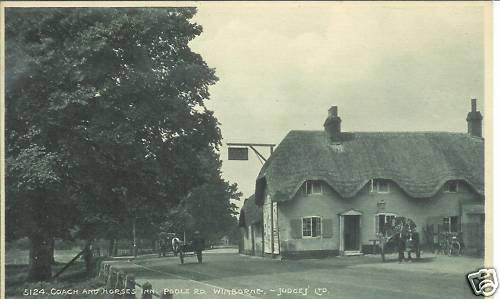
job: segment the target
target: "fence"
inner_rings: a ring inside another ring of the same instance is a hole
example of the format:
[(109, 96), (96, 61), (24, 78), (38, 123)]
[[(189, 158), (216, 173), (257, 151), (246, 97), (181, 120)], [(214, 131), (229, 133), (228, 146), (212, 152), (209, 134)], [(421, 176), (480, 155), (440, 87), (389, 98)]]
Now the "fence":
[[(116, 240), (112, 245), (108, 244), (102, 240), (97, 240), (99, 241), (94, 242), (93, 251), (93, 256), (134, 256), (134, 250), (133, 246), (129, 240)], [(140, 240), (137, 245), (136, 250), (136, 254), (139, 255), (158, 253), (158, 249), (156, 245), (150, 240)]]

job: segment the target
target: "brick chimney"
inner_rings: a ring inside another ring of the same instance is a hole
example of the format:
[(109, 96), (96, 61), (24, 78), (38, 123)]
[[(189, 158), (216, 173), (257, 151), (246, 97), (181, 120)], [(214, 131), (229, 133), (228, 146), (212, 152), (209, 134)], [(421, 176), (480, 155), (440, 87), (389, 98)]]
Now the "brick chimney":
[(471, 136), (482, 137), (482, 121), (483, 117), (479, 111), (477, 111), (476, 99), (471, 99), (471, 110), (468, 114), (466, 119), (468, 124), (468, 132)]
[(338, 111), (337, 106), (332, 106), (328, 111), (328, 116), (324, 123), (324, 128), (327, 135), (332, 142), (340, 142), (341, 140), (341, 119), (338, 115)]

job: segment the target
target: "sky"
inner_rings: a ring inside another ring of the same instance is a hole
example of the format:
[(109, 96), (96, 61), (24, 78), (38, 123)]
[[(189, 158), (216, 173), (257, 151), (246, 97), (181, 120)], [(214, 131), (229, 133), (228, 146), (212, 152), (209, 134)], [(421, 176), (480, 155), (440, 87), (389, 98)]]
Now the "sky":
[[(343, 131), (439, 131), (466, 132), (467, 126), (465, 119), (470, 107), (470, 98), (478, 98), (478, 110), (484, 113), (484, 8), (477, 4), (386, 4), (331, 2), (293, 4), (284, 2), (272, 4), (256, 3), (241, 5), (200, 6), (194, 21), (203, 26), (203, 33), (189, 44), (195, 52), (200, 53), (209, 66), (215, 68), (219, 81), (210, 88), (211, 98), (207, 104), (219, 120), (224, 144), (221, 148), (224, 178), (237, 183), (245, 198), (253, 194), (257, 175), (262, 165), (250, 150), (249, 161), (227, 161), (227, 143), (241, 142), (278, 144), (290, 130), (322, 130), (327, 111), (332, 106), (338, 106)], [(262, 147), (261, 154), (269, 157), (269, 150)]]

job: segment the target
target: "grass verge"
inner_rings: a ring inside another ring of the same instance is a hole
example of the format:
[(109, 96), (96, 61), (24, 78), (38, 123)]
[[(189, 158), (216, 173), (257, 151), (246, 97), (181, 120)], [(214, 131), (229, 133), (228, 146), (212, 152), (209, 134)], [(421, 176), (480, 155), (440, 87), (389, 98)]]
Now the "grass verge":
[[(108, 298), (108, 295), (103, 294), (102, 288), (105, 284), (97, 279), (95, 273), (91, 275), (87, 274), (85, 270), (85, 266), (83, 262), (75, 262), (60, 276), (56, 280), (47, 282), (26, 282), (28, 270), (28, 265), (6, 265), (5, 294), (5, 298), (19, 299), (22, 298), (49, 298), (53, 299), (68, 298)], [(57, 264), (52, 267), (53, 274), (63, 268), (65, 264)]]

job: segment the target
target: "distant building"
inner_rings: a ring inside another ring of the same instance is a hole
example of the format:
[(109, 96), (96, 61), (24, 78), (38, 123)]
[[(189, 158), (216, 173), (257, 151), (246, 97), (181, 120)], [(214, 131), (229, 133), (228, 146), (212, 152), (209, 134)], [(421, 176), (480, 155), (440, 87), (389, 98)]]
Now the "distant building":
[(340, 119), (336, 106), (332, 107), (324, 124), (324, 131), (290, 131), (262, 168), (257, 178), (255, 195), (247, 199), (241, 211), (240, 222), (242, 233), (241, 252), (246, 254), (291, 257), (320, 256), (371, 252), (377, 233), (383, 233), (384, 224), (399, 216), (409, 217), (415, 221), (423, 243), (435, 242), (436, 235), (442, 231), (462, 232), (466, 248), (482, 249), (484, 237), (484, 141), (481, 135), (482, 119), (481, 113), (476, 110), (476, 102), (472, 99), (472, 108), (467, 117), (468, 133), (434, 132), (342, 132)]

